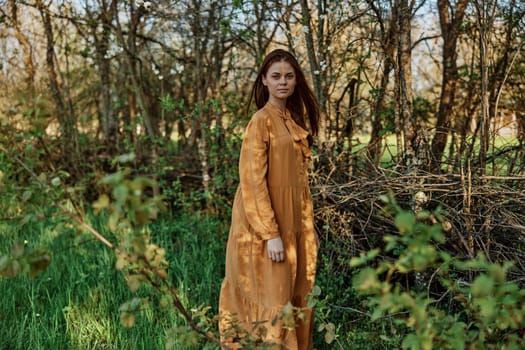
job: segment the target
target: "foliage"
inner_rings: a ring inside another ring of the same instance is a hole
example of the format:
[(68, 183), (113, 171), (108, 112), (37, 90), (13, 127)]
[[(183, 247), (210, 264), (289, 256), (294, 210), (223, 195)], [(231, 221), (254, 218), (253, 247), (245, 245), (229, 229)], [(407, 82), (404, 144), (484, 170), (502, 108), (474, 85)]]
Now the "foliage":
[[(53, 205), (60, 210), (60, 215), (73, 221), (80, 227), (93, 234), (96, 239), (114, 251), (117, 257), (115, 267), (125, 272), (127, 284), (131, 292), (137, 292), (144, 284), (161, 294), (159, 304), (166, 307), (170, 304), (183, 315), (193, 330), (199, 332), (213, 343), (218, 343), (214, 335), (198, 327), (182, 302), (178, 293), (169, 280), (167, 271), (168, 263), (165, 257), (165, 250), (152, 242), (146, 227), (165, 207), (155, 182), (147, 178), (138, 176), (131, 178), (131, 170), (123, 166), (120, 170), (103, 178), (100, 183), (112, 194), (102, 193), (93, 204), (95, 212), (107, 211), (107, 226), (117, 239), (117, 246), (86, 222), (85, 214), (71, 201), (72, 210), (59, 202)], [(40, 249), (27, 252), (22, 244), (14, 243), (11, 255), (4, 255), (0, 257), (2, 276), (13, 278), (28, 270), (34, 276), (49, 265), (50, 258), (47, 253), (36, 254)], [(136, 322), (136, 314), (148, 308), (149, 298), (135, 298), (121, 305), (120, 309), (122, 325), (127, 328), (132, 327)], [(58, 186), (61, 180), (51, 181), (51, 186), (38, 177), (35, 179), (38, 186), (56, 197), (68, 192), (54, 191), (52, 185)], [(134, 154), (117, 157), (116, 161), (123, 164), (134, 160)]]
[(393, 326), (388, 318), (374, 322), (369, 321), (370, 316), (367, 304), (367, 296), (359, 294), (352, 286), (352, 279), (360, 270), (350, 268), (349, 262), (353, 256), (348, 243), (348, 239), (343, 239), (336, 241), (322, 237), (322, 246), (319, 256), (319, 261), (316, 279), (316, 284), (322, 292), (322, 298), (316, 306), (315, 314), (318, 331), (322, 332), (326, 328), (326, 324), (334, 324), (333, 336), (336, 340), (327, 347), (326, 339), (314, 337), (316, 349), (353, 349), (357, 350), (382, 349), (399, 349), (400, 340), (403, 330)]
[[(21, 225), (14, 223), (0, 223), (0, 256), (16, 242), (25, 242), (26, 250), (45, 245), (53, 259), (51, 264), (34, 278), (22, 274), (12, 279), (0, 279), (0, 322), (3, 326), (0, 332), (0, 349), (86, 349), (103, 348), (116, 350), (126, 348), (165, 349), (166, 336), (171, 330), (185, 325), (185, 321), (170, 308), (160, 306), (160, 299), (152, 289), (142, 288), (133, 294), (127, 285), (124, 274), (115, 269), (116, 258), (113, 252), (92, 239), (88, 232), (79, 233), (74, 229), (58, 225), (54, 217)], [(214, 218), (188, 214), (165, 217), (151, 226), (152, 241), (166, 248), (166, 258), (170, 263), (169, 276), (186, 306), (207, 304), (212, 300), (217, 300), (218, 286), (222, 277), (224, 237), (211, 237), (208, 232), (224, 232), (224, 225)], [(149, 299), (149, 303), (142, 304), (142, 310), (137, 313), (135, 327), (128, 329), (121, 327), (119, 307), (134, 298)], [(102, 233), (111, 237), (103, 217), (95, 217), (90, 214), (87, 221)], [(175, 349), (188, 349), (176, 344)], [(202, 251), (201, 245), (205, 245), (207, 249)]]
[(50, 254), (43, 248), (30, 249), (26, 249), (25, 245), (17, 243), (12, 246), (10, 255), (5, 255), (0, 257), (0, 276), (10, 278), (14, 277), (20, 274), (28, 272), (31, 277), (35, 277), (39, 271), (44, 270), (48, 267), (51, 262)]
[[(155, 181), (141, 176), (132, 176), (132, 170), (125, 166), (119, 166), (120, 170), (101, 179), (100, 184), (105, 190), (93, 204), (94, 215), (100, 215), (108, 231), (104, 233), (89, 224), (86, 215), (72, 204), (77, 211), (72, 211), (59, 203), (54, 204), (62, 212), (54, 217), (59, 222), (65, 218), (75, 221), (79, 228), (83, 229), (115, 253), (115, 268), (123, 272), (125, 281), (131, 294), (137, 294), (121, 304), (119, 308), (121, 325), (125, 328), (131, 328), (137, 324), (140, 315), (166, 310), (170, 314), (179, 314), (185, 322), (167, 330), (166, 349), (175, 346), (202, 346), (212, 348), (221, 344), (215, 335), (218, 316), (211, 313), (212, 307), (206, 306), (192, 307), (183, 298), (184, 294), (172, 281), (178, 282), (182, 287), (192, 279), (187, 275), (182, 278), (168, 275), (169, 262), (166, 257), (166, 250), (153, 241), (154, 236), (151, 232), (151, 224), (165, 208)], [(0, 256), (2, 277), (19, 278), (28, 270), (32, 278), (36, 277), (36, 273), (49, 267), (50, 255), (40, 248), (29, 250), (15, 241), (12, 246), (12, 254)], [(263, 340), (265, 332), (264, 327), (260, 326), (260, 332), (253, 334), (233, 324), (235, 331), (245, 335), (242, 341), (244, 349), (261, 349), (271, 348), (276, 345)], [(281, 321), (288, 327), (294, 327), (296, 320), (303, 318), (304, 310), (288, 304), (274, 322)], [(326, 332), (326, 341), (330, 343), (335, 337), (335, 326), (329, 322), (325, 322), (320, 330)], [(64, 195), (67, 191), (54, 190), (40, 178), (36, 178), (37, 185), (55, 196)], [(169, 240), (173, 253), (183, 252), (185, 248), (176, 240)], [(119, 156), (115, 161), (121, 165), (133, 161), (134, 154)], [(75, 310), (68, 307), (66, 317), (74, 322), (81, 315)], [(203, 239), (194, 241), (196, 254), (201, 254), (205, 252), (202, 248)], [(315, 298), (321, 294), (318, 288), (309, 300), (309, 306), (314, 306), (318, 303)], [(219, 283), (215, 282), (213, 290), (218, 290)], [(58, 186), (61, 182), (57, 180), (50, 183)], [(214, 257), (222, 260), (223, 253)], [(213, 280), (219, 275), (216, 270)], [(43, 252), (39, 256), (35, 252)]]
[[(415, 213), (401, 209), (392, 197), (384, 197), (399, 233), (395, 235), (390, 234), (383, 237), (386, 245), (383, 251), (375, 248), (352, 259), (351, 266), (360, 270), (353, 279), (353, 286), (359, 293), (367, 296), (369, 306), (372, 311), (371, 320), (374, 321), (387, 316), (391, 317), (396, 325), (406, 328), (407, 332), (401, 344), (403, 349), (520, 349), (523, 345), (522, 335), (525, 328), (525, 292), (517, 282), (508, 281), (508, 274), (512, 269), (512, 263), (506, 262), (501, 264), (490, 262), (481, 254), (472, 259), (464, 261), (453, 258), (448, 252), (439, 250), (439, 244), (444, 242), (442, 231), (442, 214), (439, 208), (432, 212), (423, 211)], [(438, 298), (418, 287), (418, 282), (410, 288), (404, 288), (397, 278), (404, 275), (421, 276), (432, 276), (420, 283), (430, 290), (430, 283), (438, 283), (444, 294)], [(454, 271), (468, 271), (477, 275), (471, 284), (458, 280), (454, 276)], [(458, 305), (456, 311), (442, 302), (450, 293), (449, 302)], [(393, 255), (395, 259), (389, 259), (383, 255)]]
[[(0, 147), (0, 157), (5, 159), (0, 168), (0, 191), (2, 198), (0, 205), (4, 216), (3, 220), (14, 220), (22, 226), (31, 223), (40, 221), (57, 215), (57, 208), (47, 206), (48, 199), (56, 194), (64, 195), (66, 205), (70, 203), (68, 195), (76, 191), (74, 187), (70, 189), (70, 193), (66, 195), (61, 185), (61, 178), (67, 177), (67, 173), (59, 171), (50, 174), (42, 173), (38, 175), (32, 173), (36, 181), (32, 181), (25, 176), (24, 171), (30, 167), (26, 164), (21, 162), (20, 158), (14, 156), (15, 160), (21, 163), (26, 169), (20, 169), (8, 158), (9, 154)], [(0, 256), (0, 277), (12, 278), (18, 275), (27, 273), (34, 278), (40, 272), (46, 269), (51, 262), (51, 255), (46, 247), (28, 247), (25, 242), (13, 242), (8, 253)], [(18, 178), (19, 183), (15, 182)]]

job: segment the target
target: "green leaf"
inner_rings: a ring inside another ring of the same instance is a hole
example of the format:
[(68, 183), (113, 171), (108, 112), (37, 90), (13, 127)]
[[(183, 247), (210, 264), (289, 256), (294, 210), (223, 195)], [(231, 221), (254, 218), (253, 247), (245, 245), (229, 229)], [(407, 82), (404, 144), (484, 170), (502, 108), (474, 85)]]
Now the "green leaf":
[(118, 223), (120, 218), (118, 211), (113, 211), (115, 212), (112, 212), (108, 219), (108, 225), (109, 229), (113, 232), (116, 232), (118, 227)]
[(494, 283), (495, 285), (494, 279), (484, 274), (479, 276), (474, 280), (471, 289), (474, 296), (479, 297), (490, 295), (493, 293), (494, 287)]
[(380, 308), (375, 308), (370, 318), (372, 322), (376, 321), (377, 320), (383, 316), (383, 310)]
[[(389, 252), (390, 251), (391, 251), (398, 246), (398, 242), (397, 239), (392, 239), (391, 241), (390, 239), (385, 247), (385, 251)], [(391, 237), (393, 236), (388, 236)]]
[(25, 250), (25, 246), (24, 245), (20, 243), (17, 243), (13, 245), (11, 249), (11, 254), (13, 258), (18, 258), (24, 255)]
[(61, 184), (61, 181), (59, 177), (54, 177), (51, 181), (52, 186), (57, 187)]
[(22, 197), (22, 201), (26, 202), (32, 197), (33, 193), (32, 191), (28, 190), (27, 190), (23, 192)]
[(188, 326), (183, 325), (176, 328), (172, 337), (173, 343), (178, 345), (185, 346), (195, 346), (199, 344), (199, 335), (195, 332)]
[(476, 303), (478, 306), (480, 310), (480, 314), (484, 319), (485, 317), (485, 322), (490, 322), (496, 316), (498, 308), (498, 304), (494, 298), (490, 297), (485, 299), (477, 300)]
[(421, 348), (420, 345), (417, 335), (412, 333), (412, 334), (407, 335), (403, 340), (402, 344), (402, 348), (405, 349), (418, 350)]
[(428, 265), (432, 262), (432, 258), (428, 255), (416, 254), (413, 257), (413, 262), (412, 260), (413, 265), (413, 269), (416, 271), (422, 271), (426, 269)]
[(379, 255), (380, 251), (378, 248), (376, 248), (371, 250), (366, 254), (366, 255), (369, 260), (373, 260), (375, 258)]
[(289, 302), (282, 308), (281, 315), (281, 320), (284, 327), (292, 329), (296, 327), (296, 321), (294, 313), (294, 309), (293, 305)]
[(134, 297), (130, 302), (130, 309), (133, 311), (137, 311), (143, 303), (141, 298)]
[(446, 338), (450, 344), (452, 349), (465, 349), (466, 334), (466, 324), (462, 322), (456, 322), (446, 331)]
[(498, 264), (494, 264), (489, 266), (489, 272), (490, 276), (494, 278), (495, 281), (500, 282), (504, 282), (506, 278), (506, 269), (502, 266)]
[(413, 232), (414, 226), (416, 222), (414, 214), (410, 212), (406, 211), (397, 214), (395, 218), (395, 224), (398, 229), (402, 234), (409, 233)]
[(120, 171), (115, 173), (107, 175), (101, 180), (101, 183), (106, 184), (111, 186), (115, 186), (121, 183), (129, 171)]
[(6, 261), (4, 256), (0, 262), (0, 276), (8, 278), (13, 278), (17, 276), (18, 274), (22, 272), (22, 267), (18, 261), (16, 260), (9, 259)]
[(318, 301), (318, 298), (321, 294), (321, 289), (319, 286), (315, 285), (310, 293), (307, 297), (307, 307), (309, 308), (313, 308), (317, 305)]
[(115, 266), (115, 267), (117, 270), (121, 270), (128, 264), (127, 255), (123, 255), (122, 253), (118, 255), (117, 260)]
[(361, 291), (367, 291), (371, 289), (375, 289), (379, 287), (379, 282), (375, 270), (371, 268), (364, 268), (354, 277), (353, 281), (354, 287)]
[(445, 238), (443, 234), (442, 233), (442, 225), (440, 224), (435, 224), (437, 225), (432, 225), (429, 229), (430, 237), (434, 240), (439, 243), (443, 243), (445, 242)]
[(317, 297), (321, 295), (321, 288), (317, 285), (315, 285), (312, 290), (310, 294), (315, 297)]
[(123, 326), (124, 327), (129, 329), (135, 325), (136, 321), (135, 314), (125, 312), (121, 314), (121, 323)]
[(136, 292), (141, 287), (142, 283), (142, 279), (140, 275), (131, 275), (127, 277), (127, 284), (132, 292)]
[(38, 177), (38, 178), (40, 182), (45, 183), (47, 182), (47, 175), (44, 173), (40, 173)]
[(51, 257), (48, 253), (43, 253), (30, 258), (28, 261), (30, 270), (29, 271), (30, 277), (34, 278), (40, 271), (44, 271), (50, 265), (51, 261)]
[(21, 225), (24, 225), (30, 222), (36, 221), (35, 220), (35, 215), (30, 213), (29, 213), (25, 215), (20, 222)]
[(105, 195), (107, 194), (103, 194), (99, 196), (99, 198), (94, 202), (93, 202), (92, 206), (95, 210), (97, 212), (101, 210), (105, 209), (109, 206), (110, 202), (109, 196)]
[(366, 263), (366, 259), (363, 257), (352, 257), (349, 263), (350, 267), (357, 267)]
[(0, 257), (0, 271), (1, 271), (8, 265), (11, 260), (9, 256), (5, 255), (1, 256)]
[(162, 295), (161, 300), (160, 298), (159, 304), (161, 308), (166, 308), (170, 306), (172, 302), (171, 297), (167, 295)]
[(327, 344), (331, 344), (334, 341), (336, 336), (335, 331), (335, 325), (332, 323), (327, 323), (325, 327), (326, 332), (324, 338), (324, 339)]
[(430, 218), (431, 214), (427, 211), (421, 211), (416, 214), (416, 218), (419, 220), (425, 220)]
[(378, 197), (379, 199), (380, 200), (386, 204), (390, 203), (390, 199), (389, 196), (385, 195), (381, 195)]
[(318, 303), (316, 298), (310, 297), (309, 299), (308, 297), (307, 303), (307, 307), (310, 308), (315, 308), (317, 304)]
[(129, 194), (128, 187), (124, 184), (118, 184), (113, 190), (112, 194), (116, 201), (122, 206), (125, 204)]
[(114, 161), (118, 163), (126, 163), (133, 162), (135, 159), (135, 153), (131, 152), (131, 153), (120, 155), (116, 157)]

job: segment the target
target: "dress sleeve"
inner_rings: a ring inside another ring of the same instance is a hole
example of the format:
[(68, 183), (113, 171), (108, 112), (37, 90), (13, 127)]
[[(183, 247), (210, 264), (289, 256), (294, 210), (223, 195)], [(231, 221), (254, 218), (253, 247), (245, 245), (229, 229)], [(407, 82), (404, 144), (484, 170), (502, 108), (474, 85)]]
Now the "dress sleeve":
[(252, 118), (247, 127), (241, 149), (239, 165), (240, 183), (245, 212), (248, 222), (260, 239), (266, 240), (278, 237), (280, 235), (274, 212), (271, 203), (267, 181), (269, 140), (269, 120), (264, 115), (256, 114)]

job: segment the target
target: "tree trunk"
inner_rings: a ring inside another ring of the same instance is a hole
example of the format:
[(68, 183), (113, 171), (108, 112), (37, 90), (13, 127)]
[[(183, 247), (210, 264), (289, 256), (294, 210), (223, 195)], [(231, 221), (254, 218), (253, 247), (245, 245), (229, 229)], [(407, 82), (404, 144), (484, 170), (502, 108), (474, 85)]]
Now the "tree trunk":
[(92, 34), (95, 44), (95, 54), (98, 70), (100, 82), (99, 96), (100, 95), (99, 103), (100, 123), (102, 128), (103, 140), (108, 155), (112, 156), (116, 155), (118, 147), (118, 121), (117, 117), (113, 111), (113, 107), (111, 99), (111, 77), (110, 60), (107, 55), (110, 44), (110, 33), (114, 14), (112, 6), (108, 6), (106, 0), (102, 0), (101, 6), (100, 21), (102, 25), (102, 33), (97, 36), (96, 26), (92, 26)]
[[(495, 63), (491, 64), (490, 75), (488, 79), (489, 108), (488, 113), (489, 125), (493, 126), (490, 134), (495, 138), (498, 132), (497, 127), (499, 102), (504, 88), (507, 81), (509, 71), (511, 70), (516, 58), (519, 54), (519, 46), (522, 45), (518, 38), (520, 34), (520, 23), (525, 16), (525, 8), (520, 9), (515, 0), (511, 0), (507, 5), (504, 24), (504, 40), (498, 51), (499, 53), (498, 57), (494, 59)], [(492, 171), (496, 171), (495, 164), (492, 164)], [(492, 23), (494, 19), (490, 19), (491, 23), (489, 29), (493, 27)], [(492, 161), (495, 162), (495, 157), (492, 157)], [(494, 139), (492, 142), (494, 148)]]
[(18, 19), (18, 8), (16, 0), (9, 0), (9, 7), (10, 15), (2, 12), (9, 21), (14, 31), (15, 36), (21, 46), (23, 51), (25, 64), (27, 75), (27, 88), (30, 95), (29, 101), (30, 100), (32, 104), (35, 92), (35, 71), (34, 64), (32, 56), (32, 47), (27, 36), (23, 32), (20, 27)]
[[(382, 17), (382, 12), (376, 5), (374, 1), (367, 1), (374, 12), (380, 26), (381, 34), (381, 45), (383, 52), (383, 67), (380, 81), (380, 85), (377, 89), (377, 95), (375, 96), (374, 107), (372, 111), (372, 124), (371, 137), (367, 147), (368, 157), (375, 162), (380, 162), (381, 144), (381, 133), (383, 129), (383, 125), (382, 120), (385, 118), (387, 111), (385, 104), (385, 98), (388, 85), (390, 81), (390, 74), (394, 68), (395, 38), (398, 32), (397, 17), (397, 12), (396, 8), (392, 8), (391, 14), (387, 24), (385, 24), (386, 19)], [(395, 2), (394, 6), (398, 5)]]
[(488, 123), (489, 113), (488, 78), (488, 60), (487, 55), (488, 33), (489, 22), (488, 5), (485, 1), (476, 0), (475, 5), (477, 13), (479, 28), (480, 61), (481, 79), (481, 108), (479, 120), (480, 146), (478, 157), (480, 167), (479, 168), (479, 175), (484, 176), (486, 172), (486, 163), (489, 139), (489, 127)]
[(458, 0), (454, 9), (448, 0), (438, 0), (438, 9), (443, 42), (442, 57), (443, 63), (442, 86), (435, 130), (436, 130), (432, 143), (432, 149), (431, 170), (437, 170), (440, 168), (441, 160), (447, 141), (450, 129), (455, 97), (458, 76), (457, 59), (457, 42), (460, 32), (460, 28), (463, 22), (466, 6), (469, 0)]
[(398, 13), (397, 17), (398, 21), (398, 40), (396, 82), (396, 103), (397, 125), (403, 134), (402, 140), (403, 144), (404, 157), (404, 164), (410, 168), (417, 165), (417, 157), (415, 145), (416, 125), (413, 116), (411, 76), (411, 13), (413, 6), (413, 1), (410, 5), (408, 0), (400, 0), (397, 7)]
[(72, 110), (68, 108), (64, 96), (55, 63), (56, 59), (54, 45), (55, 45), (53, 29), (48, 7), (41, 0), (37, 0), (36, 5), (40, 13), (43, 23), (46, 40), (46, 63), (49, 80), (50, 88), (60, 126), (62, 150), (65, 162), (70, 165), (75, 166), (78, 159), (76, 151), (78, 150), (76, 123), (75, 116)]
[[(327, 104), (326, 94), (323, 88), (318, 58), (315, 52), (324, 52), (322, 47), (315, 47), (314, 38), (312, 31), (312, 26), (311, 13), (308, 4), (308, 0), (301, 0), (301, 10), (303, 18), (303, 25), (305, 29), (303, 30), (305, 37), (307, 52), (313, 84), (314, 92), (319, 104), (320, 110), (319, 137), (321, 147), (328, 141), (327, 137), (326, 102)], [(320, 42), (323, 35), (322, 31), (317, 33)]]
[[(158, 135), (158, 126), (155, 119), (151, 114), (151, 109), (147, 102), (147, 97), (142, 82), (140, 71), (142, 68), (142, 63), (139, 58), (136, 41), (138, 28), (145, 10), (142, 6), (135, 9), (131, 3), (130, 8), (130, 20), (127, 41), (124, 36), (122, 28), (118, 19), (118, 14), (116, 17), (115, 33), (122, 47), (125, 47), (127, 66), (126, 66), (135, 100), (143, 120), (147, 135), (151, 138), (156, 138)], [(116, 0), (111, 3), (111, 12), (118, 13)], [(152, 156), (155, 151), (152, 147)]]

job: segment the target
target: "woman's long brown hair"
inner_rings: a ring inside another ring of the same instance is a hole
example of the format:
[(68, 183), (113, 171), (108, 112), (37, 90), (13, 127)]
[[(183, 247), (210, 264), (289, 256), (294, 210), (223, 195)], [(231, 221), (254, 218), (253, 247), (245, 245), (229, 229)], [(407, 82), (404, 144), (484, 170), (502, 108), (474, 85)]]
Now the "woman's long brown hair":
[(295, 122), (307, 130), (306, 124), (304, 119), (305, 109), (308, 116), (309, 123), (312, 135), (316, 135), (319, 129), (319, 119), (320, 117), (319, 106), (314, 94), (306, 81), (305, 76), (295, 57), (287, 51), (282, 49), (277, 49), (270, 52), (265, 58), (262, 63), (255, 81), (253, 85), (248, 106), (249, 107), (253, 98), (258, 109), (262, 108), (267, 102), (269, 98), (268, 88), (264, 85), (262, 79), (267, 73), (270, 66), (274, 63), (284, 61), (289, 63), (294, 69), (296, 76), (296, 85), (293, 94), (287, 98), (286, 106), (289, 110)]

